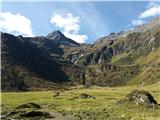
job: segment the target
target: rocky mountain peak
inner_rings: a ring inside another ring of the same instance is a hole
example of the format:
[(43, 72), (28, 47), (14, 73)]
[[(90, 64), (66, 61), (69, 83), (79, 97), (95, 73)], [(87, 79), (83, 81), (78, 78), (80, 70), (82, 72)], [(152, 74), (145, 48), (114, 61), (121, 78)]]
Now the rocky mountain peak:
[(46, 36), (48, 39), (60, 39), (66, 37), (60, 32), (62, 31), (57, 30), (55, 31), (54, 31), (50, 33)]
[(66, 37), (63, 33), (60, 32), (62, 31), (57, 30), (55, 31), (54, 31), (50, 33), (45, 37), (50, 40), (54, 40), (54, 42), (58, 45), (71, 46), (79, 46), (79, 43), (78, 43), (71, 39)]

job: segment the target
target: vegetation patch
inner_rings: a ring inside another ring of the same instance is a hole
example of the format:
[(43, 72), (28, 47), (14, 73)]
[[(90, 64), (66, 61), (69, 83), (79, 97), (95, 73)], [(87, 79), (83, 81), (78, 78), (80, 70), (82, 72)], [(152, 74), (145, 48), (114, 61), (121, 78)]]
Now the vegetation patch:
[(26, 112), (20, 115), (22, 117), (27, 117), (25, 118), (32, 117), (30, 118), (35, 117), (40, 117), (41, 118), (42, 117), (49, 118), (53, 117), (48, 113), (47, 112), (35, 111), (29, 111), (31, 112)]
[(27, 111), (21, 110), (23, 111), (14, 111), (10, 112), (7, 114), (3, 115), (2, 120), (9, 120), (14, 119), (18, 119), (22, 120), (20, 119), (27, 120), (25, 119), (29, 120), (28, 119), (34, 120), (38, 119), (43, 120), (47, 118), (52, 118), (52, 117), (48, 112), (36, 111)]
[(22, 109), (27, 108), (40, 109), (41, 108), (40, 105), (39, 105), (35, 103), (29, 102), (31, 103), (22, 104), (16, 107), (16, 109)]

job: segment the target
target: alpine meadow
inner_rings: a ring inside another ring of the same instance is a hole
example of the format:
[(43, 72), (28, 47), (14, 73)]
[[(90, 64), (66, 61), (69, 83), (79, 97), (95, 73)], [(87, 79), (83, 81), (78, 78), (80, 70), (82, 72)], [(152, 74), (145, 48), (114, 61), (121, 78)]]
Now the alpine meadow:
[(75, 0), (71, 1), (56, 1), (52, 0), (44, 1), (16, 1), (14, 2), (10, 0), (6, 1), (2, 0), (2, 10), (0, 14), (1, 48), (1, 119), (4, 120), (160, 120), (160, 3), (156, 1), (80, 1)]

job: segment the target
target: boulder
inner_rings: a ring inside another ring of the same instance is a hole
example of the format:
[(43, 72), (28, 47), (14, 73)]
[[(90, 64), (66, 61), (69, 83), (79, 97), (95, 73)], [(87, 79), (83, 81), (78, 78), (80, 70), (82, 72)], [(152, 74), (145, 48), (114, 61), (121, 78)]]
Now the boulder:
[(133, 91), (126, 96), (124, 100), (125, 101), (129, 102), (133, 102), (137, 104), (138, 105), (144, 105), (149, 107), (153, 107), (158, 104), (157, 103), (157, 102), (154, 98), (149, 92), (142, 90), (135, 90)]

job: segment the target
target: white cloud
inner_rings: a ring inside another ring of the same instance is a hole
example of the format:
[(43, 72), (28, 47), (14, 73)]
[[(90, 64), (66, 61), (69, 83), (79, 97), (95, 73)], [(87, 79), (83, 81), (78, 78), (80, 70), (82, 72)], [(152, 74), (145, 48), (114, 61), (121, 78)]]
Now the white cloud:
[(32, 32), (31, 22), (30, 19), (29, 19), (24, 16), (23, 17), (20, 13), (14, 14), (13, 14), (9, 12), (1, 12), (0, 15), (0, 30), (4, 32), (7, 32), (12, 34), (16, 34), (16, 35), (20, 34), (24, 36), (34, 36)]
[(60, 15), (55, 13), (51, 20), (49, 21), (52, 23), (57, 25), (55, 26), (61, 27), (59, 28), (63, 28), (67, 31), (77, 31), (75, 32), (79, 31), (80, 27), (78, 23), (79, 23), (79, 17), (72, 17), (74, 16), (70, 13), (68, 13), (66, 17), (64, 17)]
[(143, 20), (133, 20), (132, 23), (134, 26), (141, 25), (145, 23)]
[(100, 12), (92, 2), (81, 2), (77, 3), (71, 3), (70, 6), (74, 11), (74, 12), (80, 16), (81, 16), (82, 21), (83, 19), (83, 24), (87, 25), (87, 28), (84, 29), (86, 30), (86, 29), (88, 30), (90, 34), (92, 34), (97, 38), (101, 37), (108, 34), (109, 32), (108, 26), (107, 23), (112, 24), (112, 22), (108, 17), (104, 19)]
[(142, 19), (142, 18), (153, 17), (159, 15), (160, 15), (160, 4), (159, 4), (155, 2), (150, 2), (149, 5), (148, 5), (146, 10), (140, 14), (139, 18)]
[[(67, 4), (62, 4), (62, 6), (57, 8), (55, 11), (55, 12), (60, 14), (62, 16), (67, 14), (65, 13), (72, 13), (79, 16), (81, 25), (80, 26), (80, 30), (83, 30), (83, 32), (87, 33), (87, 34), (89, 37), (86, 42), (91, 42), (95, 40), (95, 38), (99, 38), (108, 34), (109, 33), (109, 29), (108, 26), (112, 26), (113, 22), (114, 21), (111, 21), (109, 17), (108, 17), (104, 19), (100, 12), (97, 8), (93, 2), (88, 2), (83, 1), (79, 2), (70, 2), (68, 6), (65, 5)], [(110, 25), (107, 24), (109, 23)]]
[(80, 20), (79, 17), (76, 17), (74, 16), (70, 13), (69, 13), (65, 16), (63, 16), (59, 14), (55, 13), (51, 19), (50, 22), (51, 23), (60, 28), (63, 29), (64, 35), (76, 41), (77, 42), (82, 43), (87, 39), (89, 38), (85, 35), (80, 35), (79, 33), (80, 27), (79, 22), (80, 24)]
[(65, 32), (65, 33), (63, 34), (69, 38), (73, 38), (71, 39), (76, 40), (76, 42), (80, 43), (84, 43), (86, 39), (87, 41), (88, 37), (86, 35), (82, 35), (70, 33)]
[(144, 19), (145, 21), (145, 18), (152, 17), (160, 15), (160, 4), (158, 2), (152, 1), (150, 2), (149, 3), (146, 7), (146, 10), (139, 15), (138, 19), (132, 21), (132, 25), (134, 25), (135, 26), (144, 24), (145, 23)]
[(160, 4), (160, 3), (159, 3), (155, 1), (150, 1), (147, 7), (145, 8), (149, 8), (147, 9), (154, 7), (158, 7)]

